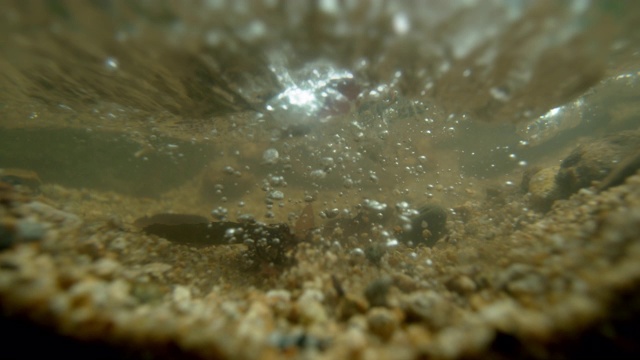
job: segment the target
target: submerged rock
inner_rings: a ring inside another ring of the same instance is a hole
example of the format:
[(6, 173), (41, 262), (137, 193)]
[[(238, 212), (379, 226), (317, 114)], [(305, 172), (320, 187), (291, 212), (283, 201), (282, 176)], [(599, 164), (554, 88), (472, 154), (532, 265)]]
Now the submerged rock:
[(539, 211), (548, 211), (556, 200), (567, 198), (579, 190), (596, 184), (599, 191), (622, 184), (626, 178), (636, 173), (640, 168), (640, 130), (630, 130), (607, 136), (601, 139), (583, 143), (577, 147), (562, 161), (561, 165), (542, 169), (532, 168), (524, 173), (521, 186), (531, 194), (530, 203), (532, 208)]
[(558, 165), (553, 167), (546, 168), (539, 171), (532, 175), (528, 185), (528, 191), (531, 195), (530, 201), (533, 208), (541, 211), (545, 211), (551, 208), (551, 206), (555, 200), (559, 199), (560, 195), (559, 188), (556, 182), (556, 175), (559, 169)]
[(636, 153), (640, 147), (640, 131), (635, 130), (631, 131), (624, 131), (617, 134), (607, 136), (601, 139), (582, 144), (573, 151), (563, 160), (559, 171), (556, 178), (557, 183), (563, 196), (567, 197), (582, 188), (591, 186), (593, 181), (599, 181), (605, 179), (617, 166)]
[(32, 220), (24, 219), (17, 220), (13, 219), (3, 219), (0, 223), (0, 251), (7, 249), (18, 243), (27, 243), (40, 241), (44, 237), (46, 230), (44, 226), (40, 223)]
[(441, 206), (433, 204), (429, 204), (422, 207), (418, 210), (418, 214), (413, 217), (411, 221), (411, 229), (402, 233), (401, 238), (404, 242), (411, 243), (415, 245), (422, 244), (429, 246), (433, 246), (446, 232), (447, 211)]
[(258, 266), (265, 263), (280, 265), (290, 264), (293, 259), (286, 253), (293, 248), (300, 240), (295, 237), (288, 225), (284, 223), (268, 225), (256, 222), (232, 222), (226, 221), (210, 222), (205, 218), (198, 215), (186, 214), (174, 214), (164, 213), (138, 219), (133, 223), (145, 233), (164, 238), (175, 243), (198, 247), (204, 247), (218, 245), (245, 244), (248, 248), (245, 254), (247, 258), (253, 265)]
[(628, 177), (636, 173), (640, 168), (640, 149), (633, 154), (629, 156), (615, 168), (613, 170), (606, 178), (601, 181), (598, 187), (598, 191), (602, 191), (615, 186), (621, 185), (626, 179)]

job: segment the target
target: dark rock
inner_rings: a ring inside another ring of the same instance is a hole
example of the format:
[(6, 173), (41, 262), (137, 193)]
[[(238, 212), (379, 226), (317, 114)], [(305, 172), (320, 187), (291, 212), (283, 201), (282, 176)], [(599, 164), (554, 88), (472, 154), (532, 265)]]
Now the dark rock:
[(287, 253), (300, 241), (294, 235), (287, 224), (283, 223), (269, 225), (251, 221), (243, 222), (230, 222), (226, 221), (214, 222), (208, 222), (206, 218), (197, 215), (183, 214), (159, 214), (138, 219), (133, 223), (142, 229), (144, 233), (161, 237), (175, 243), (198, 247), (204, 247), (218, 245), (245, 244), (248, 248), (244, 255), (256, 268), (261, 264), (283, 265), (292, 263), (292, 259)]
[(439, 205), (430, 204), (424, 206), (419, 209), (418, 214), (413, 217), (411, 221), (411, 229), (403, 233), (401, 238), (404, 242), (414, 244), (414, 245), (421, 244), (432, 246), (446, 233), (446, 229), (447, 211)]
[(617, 186), (623, 184), (626, 178), (637, 173), (640, 168), (640, 150), (629, 156), (615, 168), (613, 170), (606, 178), (601, 181), (598, 187), (598, 191), (603, 191), (609, 188)]
[(382, 307), (387, 306), (387, 295), (392, 284), (392, 279), (385, 277), (375, 280), (369, 284), (365, 290), (365, 296), (371, 307), (382, 306)]
[(380, 265), (382, 257), (386, 254), (386, 246), (382, 244), (378, 243), (372, 243), (364, 248), (365, 257), (373, 264), (376, 266)]
[(567, 197), (580, 189), (591, 186), (592, 182), (605, 179), (618, 165), (634, 155), (640, 148), (640, 131), (635, 130), (631, 131), (625, 131), (586, 143), (580, 145), (563, 160), (559, 171), (556, 178), (557, 183), (563, 196)]
[(4, 224), (0, 224), (0, 250), (4, 250), (13, 246), (17, 240), (14, 231)]

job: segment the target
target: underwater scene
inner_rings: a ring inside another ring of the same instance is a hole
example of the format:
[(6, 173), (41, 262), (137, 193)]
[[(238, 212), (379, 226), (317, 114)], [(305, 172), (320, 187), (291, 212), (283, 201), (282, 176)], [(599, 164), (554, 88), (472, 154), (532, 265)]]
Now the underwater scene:
[(143, 359), (570, 359), (597, 356), (636, 358), (640, 355), (640, 29), (640, 2), (619, 0), (398, 0), (156, 0), (7, 0), (0, 2), (0, 332), (3, 338), (2, 358), (31, 358), (43, 351), (71, 358)]

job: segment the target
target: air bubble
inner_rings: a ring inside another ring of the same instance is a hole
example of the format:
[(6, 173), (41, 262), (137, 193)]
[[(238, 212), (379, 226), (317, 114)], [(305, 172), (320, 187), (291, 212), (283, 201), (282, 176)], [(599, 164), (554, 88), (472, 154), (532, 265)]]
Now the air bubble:
[(326, 168), (332, 167), (334, 164), (334, 159), (331, 157), (325, 157), (321, 159), (321, 164)]
[(433, 261), (430, 259), (426, 259), (425, 262), (426, 265), (431, 266), (433, 265)]
[(251, 223), (255, 222), (255, 217), (251, 214), (242, 214), (236, 219), (241, 223)]
[(113, 57), (107, 57), (104, 61), (104, 65), (106, 69), (110, 71), (114, 71), (118, 70), (119, 66), (119, 63), (117, 59)]
[(396, 34), (401, 35), (403, 35), (409, 32), (411, 26), (410, 21), (407, 15), (407, 14), (401, 12), (394, 15), (393, 18), (392, 22), (393, 28)]
[(327, 174), (324, 170), (320, 169), (312, 170), (310, 174), (311, 178), (318, 180), (323, 179), (325, 178)]
[(220, 221), (221, 221), (225, 220), (228, 213), (228, 211), (226, 208), (222, 207), (217, 207), (211, 211), (211, 215), (216, 219)]
[(394, 238), (391, 238), (387, 240), (386, 245), (388, 247), (394, 247), (400, 244), (398, 240)]
[(267, 195), (268, 198), (274, 200), (280, 200), (284, 199), (284, 194), (282, 191), (276, 190), (271, 190)]
[(273, 186), (286, 186), (287, 184), (283, 176), (271, 176), (269, 179), (269, 184)]
[(364, 201), (364, 205), (368, 208), (372, 210), (379, 211), (383, 211), (387, 209), (387, 204), (385, 203), (379, 202), (375, 200), (367, 199)]
[(279, 158), (279, 152), (275, 149), (271, 148), (266, 150), (265, 150), (263, 154), (263, 160), (265, 164), (276, 164)]
[(493, 98), (497, 100), (502, 102), (506, 102), (510, 99), (510, 95), (507, 89), (498, 87), (494, 87), (490, 89), (490, 93)]

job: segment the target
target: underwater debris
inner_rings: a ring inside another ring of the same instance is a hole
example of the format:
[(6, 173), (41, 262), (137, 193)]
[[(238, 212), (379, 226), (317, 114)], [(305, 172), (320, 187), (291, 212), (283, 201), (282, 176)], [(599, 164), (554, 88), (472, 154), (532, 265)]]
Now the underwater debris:
[(147, 217), (139, 219), (135, 222), (145, 233), (155, 235), (166, 239), (172, 242), (187, 245), (200, 247), (216, 245), (225, 245), (242, 243), (248, 246), (248, 255), (249, 259), (265, 261), (277, 265), (284, 265), (290, 262), (287, 252), (298, 242), (287, 224), (280, 224), (268, 225), (256, 222), (241, 223), (224, 221), (220, 222), (209, 222), (203, 217), (197, 215), (183, 214), (158, 214), (149, 218)]

